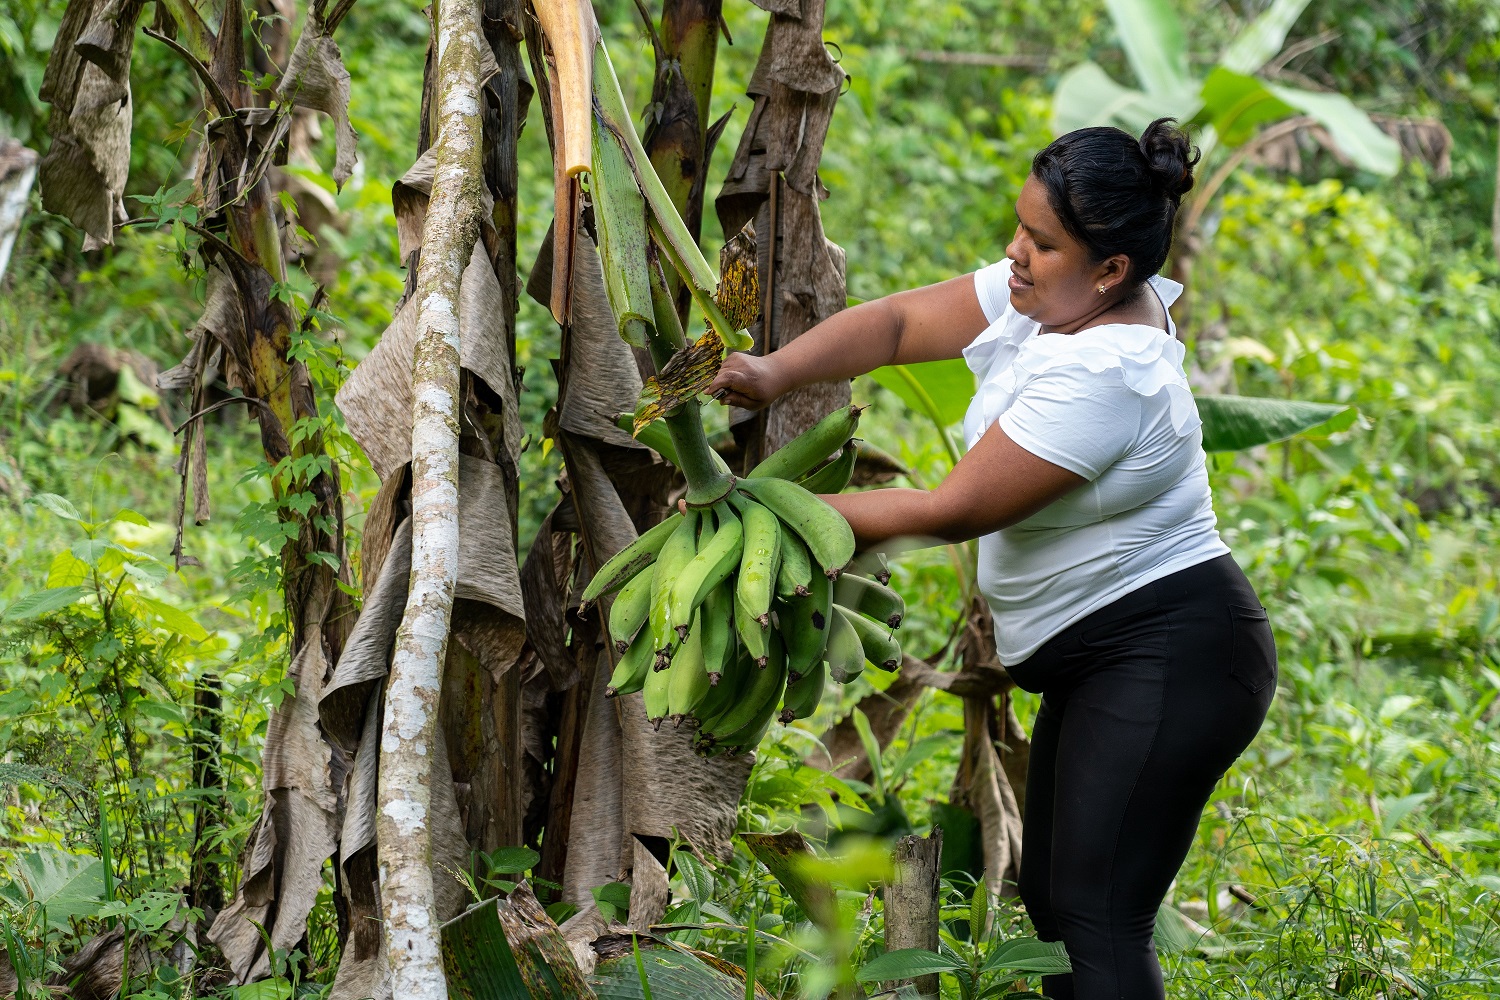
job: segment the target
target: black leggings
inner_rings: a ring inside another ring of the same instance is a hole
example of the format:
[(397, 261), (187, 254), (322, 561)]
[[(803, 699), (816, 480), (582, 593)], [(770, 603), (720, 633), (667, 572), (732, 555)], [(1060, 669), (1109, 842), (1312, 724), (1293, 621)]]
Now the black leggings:
[(1264, 719), (1275, 690), (1276, 660), (1273, 636), (1264, 609), (1237, 564), (1228, 554), (1148, 584), (1070, 626), (1009, 672), (1021, 688), (1044, 695), (1031, 741), (1019, 893), (1042, 940), (1064, 942), (1073, 974), (1043, 978), (1043, 993), (1059, 1000), (1149, 1000), (1166, 995), (1152, 937), (1157, 910), (1188, 851), (1214, 785), (1252, 740)]

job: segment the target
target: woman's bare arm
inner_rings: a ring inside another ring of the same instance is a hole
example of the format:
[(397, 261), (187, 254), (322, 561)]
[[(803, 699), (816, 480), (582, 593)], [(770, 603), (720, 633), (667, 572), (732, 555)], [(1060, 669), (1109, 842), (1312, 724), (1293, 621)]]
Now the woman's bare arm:
[(874, 491), (822, 496), (849, 521), (862, 548), (895, 537), (921, 537), (953, 542), (967, 540), (1016, 524), (1087, 482), (1083, 477), (1024, 450), (997, 425), (991, 427), (935, 489), (882, 489)]
[(839, 312), (769, 355), (731, 354), (706, 392), (729, 404), (757, 410), (791, 389), (819, 382), (855, 377), (886, 365), (955, 358), (988, 325), (970, 274), (916, 289), (896, 293)]

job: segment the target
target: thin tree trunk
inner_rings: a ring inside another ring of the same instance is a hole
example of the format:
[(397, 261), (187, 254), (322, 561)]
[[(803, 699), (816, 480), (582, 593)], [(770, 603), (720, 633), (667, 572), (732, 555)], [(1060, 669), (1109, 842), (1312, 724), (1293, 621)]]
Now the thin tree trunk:
[[(885, 944), (888, 952), (908, 948), (921, 948), (936, 951), (939, 944), (939, 892), (943, 830), (936, 826), (927, 837), (907, 836), (899, 840), (893, 853), (897, 876), (885, 889)], [(910, 982), (923, 998), (937, 997), (940, 979), (936, 973), (892, 982), (891, 989)]]
[(480, 21), (478, 0), (444, 0), (437, 6), (437, 150), (432, 192), (424, 227), (418, 284), (418, 340), (413, 361), (412, 498), (413, 543), (411, 585), (391, 664), (380, 750), (377, 837), (381, 877), (381, 897), (394, 995), (406, 1000), (445, 1000), (447, 989), (441, 960), (432, 870), (431, 778), (441, 680), (458, 574), (459, 356), (458, 290), (477, 238), (480, 221), (483, 147), (479, 71)]

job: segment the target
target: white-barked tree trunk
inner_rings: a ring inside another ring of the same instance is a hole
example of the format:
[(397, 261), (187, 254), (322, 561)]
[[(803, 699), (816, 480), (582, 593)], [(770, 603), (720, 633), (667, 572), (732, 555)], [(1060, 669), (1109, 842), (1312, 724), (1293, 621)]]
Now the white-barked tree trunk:
[(404, 1000), (447, 1000), (432, 876), (431, 788), (439, 695), (458, 572), (459, 354), (459, 289), (477, 238), (481, 214), (482, 129), (479, 60), (481, 40), (479, 0), (441, 0), (435, 6), (438, 55), (436, 165), (418, 265), (418, 338), (413, 358), (412, 485), (413, 554), (409, 596), (395, 642), (380, 742), (377, 832), (381, 902), (393, 993)]

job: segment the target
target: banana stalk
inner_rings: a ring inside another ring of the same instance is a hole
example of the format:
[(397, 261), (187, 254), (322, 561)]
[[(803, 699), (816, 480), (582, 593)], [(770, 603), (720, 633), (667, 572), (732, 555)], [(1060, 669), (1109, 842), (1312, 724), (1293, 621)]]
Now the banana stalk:
[(754, 345), (748, 334), (731, 326), (714, 300), (717, 280), (651, 164), (636, 132), (606, 48), (601, 41), (598, 45), (594, 73), (594, 93), (597, 113), (605, 130), (618, 144), (633, 173), (650, 211), (648, 221), (651, 234), (687, 283), (690, 294), (724, 344), (733, 350), (746, 350)]

